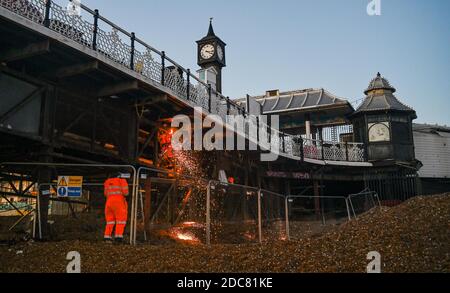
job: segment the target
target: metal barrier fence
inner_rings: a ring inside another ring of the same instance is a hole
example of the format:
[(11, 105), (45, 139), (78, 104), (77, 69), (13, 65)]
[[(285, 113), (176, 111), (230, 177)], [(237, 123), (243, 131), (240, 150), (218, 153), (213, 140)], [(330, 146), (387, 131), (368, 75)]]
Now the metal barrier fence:
[(286, 209), (284, 196), (276, 193), (252, 187), (236, 184), (223, 183), (218, 181), (210, 181), (208, 185), (207, 194), (206, 235), (206, 244), (217, 243), (261, 243), (265, 241), (276, 239), (287, 239), (286, 220), (285, 213)]
[(226, 184), (216, 181), (209, 182), (209, 222), (209, 229), (207, 239), (209, 243), (222, 243), (233, 244), (247, 242), (256, 242), (260, 241), (259, 219), (260, 215), (260, 211), (259, 190), (256, 188), (233, 184)]
[(355, 218), (359, 215), (368, 211), (373, 208), (377, 207), (377, 206), (381, 207), (381, 203), (379, 197), (377, 193), (369, 190), (370, 189), (366, 189), (361, 192), (356, 194), (352, 194), (348, 196), (348, 201), (350, 205), (352, 213)]
[[(135, 191), (136, 197), (132, 212), (133, 222), (131, 226), (133, 244), (136, 244), (138, 231), (142, 231), (143, 240), (147, 240), (147, 233), (150, 233), (152, 229), (160, 229), (159, 234), (163, 236), (168, 236), (173, 239), (177, 239), (197, 242), (201, 242), (205, 235), (199, 232), (205, 230), (206, 194), (206, 187), (209, 181), (202, 179), (180, 174), (167, 170), (154, 168), (142, 167), (137, 170)], [(140, 204), (142, 208), (140, 215), (137, 208)], [(188, 230), (195, 230), (195, 233), (187, 231)]]
[(337, 225), (352, 219), (351, 218), (350, 206), (347, 198), (342, 196), (323, 196), (291, 195), (286, 197), (286, 222), (288, 223), (286, 227), (288, 239), (302, 237), (308, 234), (312, 235), (321, 232), (325, 227)]
[[(207, 181), (201, 179), (180, 175), (170, 171), (161, 169), (143, 167), (138, 170), (136, 190), (137, 195), (133, 213), (134, 220), (132, 228), (133, 232), (134, 242), (160, 238), (169, 238), (176, 241), (183, 241), (194, 243), (205, 243), (205, 239), (206, 187)], [(150, 238), (148, 233), (152, 233)], [(141, 209), (137, 208), (141, 205)]]
[[(0, 167), (3, 172), (13, 172), (21, 168), (51, 168), (54, 172), (51, 179), (56, 179), (55, 175), (85, 175), (87, 181), (83, 183), (83, 189), (94, 194), (103, 193), (103, 183), (107, 173), (126, 169), (130, 171), (131, 208), (129, 229), (130, 237), (130, 244), (135, 245), (138, 240), (148, 240), (147, 233), (155, 230), (160, 236), (185, 241), (210, 244), (215, 243), (260, 243), (267, 241), (295, 238), (299, 233), (304, 233), (305, 228), (314, 229), (311, 225), (322, 226), (337, 225), (381, 204), (377, 194), (368, 190), (345, 197), (294, 195), (286, 196), (265, 190), (247, 186), (178, 175), (166, 170), (147, 168), (136, 169), (129, 165), (111, 165), (40, 163), (2, 163)], [(37, 221), (35, 236), (42, 239), (42, 227), (40, 209), (40, 197), (44, 194), (52, 200), (57, 200), (54, 196), (56, 192), (56, 184), (53, 180), (49, 183), (41, 183), (38, 187), (39, 192), (36, 197), (35, 221)], [(94, 233), (98, 234), (104, 227), (103, 221), (100, 226)], [(76, 212), (69, 206), (71, 215), (76, 217)], [(142, 232), (142, 238), (138, 239), (138, 232)], [(67, 221), (67, 217), (58, 220), (62, 222)], [(67, 229), (71, 229), (69, 224)]]
[[(129, 225), (130, 235), (130, 244), (135, 244), (133, 231), (134, 221), (133, 211), (137, 208), (135, 191), (137, 171), (134, 166), (130, 165), (86, 164), (49, 163), (32, 163), (10, 162), (0, 163), (0, 170), (6, 172), (20, 170), (24, 172), (30, 172), (30, 169), (49, 168), (53, 171), (52, 178), (56, 180), (58, 175), (73, 176), (88, 174), (99, 181), (95, 183), (89, 182), (82, 185), (87, 186), (103, 186), (103, 183), (106, 178), (108, 173), (114, 173), (119, 171), (124, 172), (126, 169), (130, 174), (130, 180), (129, 184), (130, 188), (131, 206), (130, 227)], [(34, 219), (37, 221), (32, 227), (38, 231), (33, 231), (33, 235), (42, 240), (42, 225), (40, 207), (41, 197), (44, 195), (52, 199), (51, 194), (52, 194), (51, 187), (56, 184), (52, 182), (50, 183), (40, 183), (36, 199), (36, 206)], [(104, 194), (102, 190), (100, 194)]]
[(286, 201), (286, 197), (280, 194), (265, 190), (260, 190), (261, 206), (261, 236), (263, 241), (286, 240), (289, 238), (287, 229), (288, 221), (286, 217), (286, 212), (287, 208)]
[[(97, 198), (103, 198), (103, 183), (94, 183), (83, 181), (82, 194), (81, 198), (74, 199), (57, 197), (57, 183), (43, 183), (38, 185), (38, 190), (45, 193), (49, 196), (50, 202), (48, 213), (48, 222), (50, 229), (51, 238), (57, 240), (96, 240), (103, 236), (105, 225), (103, 209), (100, 214), (90, 214), (84, 213), (90, 205), (90, 196), (94, 194), (100, 195)], [(38, 219), (37, 232), (34, 228), (33, 230), (33, 238), (42, 238), (42, 220), (40, 214), (40, 208), (36, 208), (34, 217)], [(61, 237), (58, 233), (63, 231), (64, 235)], [(35, 200), (38, 207), (40, 201)], [(35, 224), (33, 228), (37, 226)]]

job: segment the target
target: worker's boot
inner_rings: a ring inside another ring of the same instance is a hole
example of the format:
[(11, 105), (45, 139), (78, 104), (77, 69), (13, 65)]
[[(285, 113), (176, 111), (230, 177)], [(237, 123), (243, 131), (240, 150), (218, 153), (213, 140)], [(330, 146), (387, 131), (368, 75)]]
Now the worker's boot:
[(114, 241), (115, 244), (119, 244), (119, 245), (124, 243), (124, 242), (123, 238), (115, 238)]
[(112, 244), (113, 242), (114, 241), (110, 238), (104, 238), (103, 242), (104, 240), (104, 243), (108, 244)]

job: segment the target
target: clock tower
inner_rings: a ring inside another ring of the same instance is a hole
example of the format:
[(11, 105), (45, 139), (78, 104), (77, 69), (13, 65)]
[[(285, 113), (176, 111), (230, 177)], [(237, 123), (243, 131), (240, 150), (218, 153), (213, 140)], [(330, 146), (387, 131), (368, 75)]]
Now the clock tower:
[(409, 164), (414, 167), (416, 163), (415, 157), (412, 126), (413, 120), (417, 118), (416, 111), (399, 101), (395, 95), (396, 89), (390, 85), (389, 81), (382, 77), (379, 72), (376, 77), (372, 79), (365, 93), (366, 97), (364, 101), (350, 117), (353, 123), (354, 129), (355, 141), (364, 143), (367, 148), (367, 152), (368, 160), (374, 162), (380, 162), (384, 164), (391, 162), (393, 164), (400, 163)]
[(222, 93), (222, 68), (226, 66), (225, 51), (226, 44), (218, 37), (215, 34), (212, 23), (212, 19), (211, 17), (208, 33), (205, 37), (198, 41), (197, 40), (198, 48), (198, 65), (202, 68), (198, 71), (200, 80), (206, 83), (211, 84), (212, 88), (219, 93)]

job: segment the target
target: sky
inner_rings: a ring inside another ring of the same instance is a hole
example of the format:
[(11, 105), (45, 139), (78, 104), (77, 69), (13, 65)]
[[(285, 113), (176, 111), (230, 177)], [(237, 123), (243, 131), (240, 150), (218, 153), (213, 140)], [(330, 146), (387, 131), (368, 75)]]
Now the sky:
[(138, 37), (159, 50), (163, 50), (173, 59), (186, 68), (198, 70), (196, 41), (206, 35), (210, 17), (214, 17), (214, 28), (217, 35), (226, 43), (227, 66), (223, 71), (223, 94), (234, 98), (264, 94), (266, 90), (277, 89), (284, 91), (308, 88), (324, 88), (336, 95), (352, 101), (363, 98), (363, 93), (372, 78), (379, 72), (397, 88), (396, 96), (403, 102), (416, 110), (419, 117), (415, 122), (450, 125), (450, 0), (381, 0), (381, 16), (371, 16), (367, 15), (367, 6), (371, 0), (172, 0), (81, 0), (90, 8), (98, 8), (101, 14), (128, 31), (134, 31)]

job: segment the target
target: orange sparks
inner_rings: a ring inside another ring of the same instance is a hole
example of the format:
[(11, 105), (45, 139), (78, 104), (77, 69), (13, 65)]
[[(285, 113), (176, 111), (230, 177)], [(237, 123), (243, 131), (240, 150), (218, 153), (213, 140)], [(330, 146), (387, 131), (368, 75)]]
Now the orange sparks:
[(183, 228), (184, 227), (197, 228), (204, 228), (204, 225), (201, 224), (196, 222), (186, 222), (182, 223)]
[(253, 240), (257, 237), (248, 231), (243, 234), (243, 235), (246, 239), (251, 240)]
[(170, 234), (176, 239), (187, 242), (196, 243), (200, 243), (199, 239), (195, 237), (192, 233), (188, 232), (180, 231), (182, 230), (178, 228), (174, 228)]
[(184, 198), (183, 199), (182, 204), (183, 202), (183, 210), (185, 206), (188, 202), (192, 194), (192, 189), (189, 189)]

